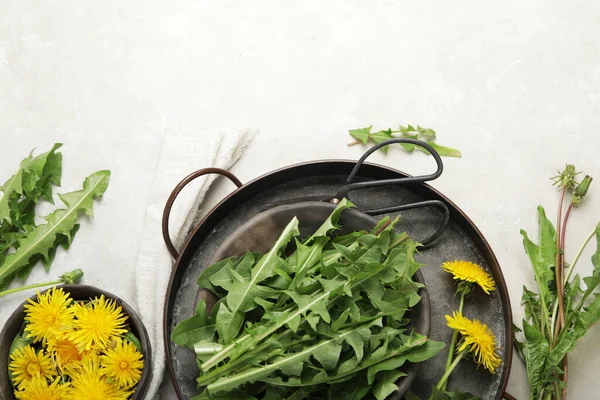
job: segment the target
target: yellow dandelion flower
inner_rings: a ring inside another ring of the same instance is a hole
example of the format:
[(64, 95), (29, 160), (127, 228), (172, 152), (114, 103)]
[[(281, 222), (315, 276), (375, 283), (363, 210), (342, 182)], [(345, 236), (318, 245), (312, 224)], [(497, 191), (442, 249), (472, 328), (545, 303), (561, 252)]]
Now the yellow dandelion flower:
[(37, 293), (37, 302), (28, 299), (29, 304), (24, 306), (26, 314), (25, 319), (28, 323), (25, 329), (28, 338), (33, 338), (34, 343), (47, 340), (54, 332), (71, 327), (73, 322), (73, 309), (69, 306), (72, 302), (69, 294), (64, 292), (62, 288), (54, 288), (43, 294)]
[(110, 382), (107, 379), (100, 371), (100, 360), (98, 355), (92, 353), (83, 357), (76, 367), (70, 370), (71, 383), (71, 387), (64, 400), (79, 400), (83, 399), (90, 400), (126, 400), (133, 392), (125, 390)]
[(141, 376), (143, 366), (142, 355), (131, 342), (120, 340), (114, 349), (108, 349), (101, 357), (101, 372), (115, 381), (120, 387), (130, 387), (136, 384), (139, 380)]
[(71, 331), (64, 331), (59, 333), (58, 333), (52, 337), (47, 341), (47, 349), (55, 363), (56, 366), (61, 370), (72, 365), (77, 362), (81, 361), (83, 353), (78, 348), (74, 342), (67, 337)]
[(442, 264), (442, 268), (453, 275), (455, 280), (459, 280), (476, 283), (488, 294), (495, 289), (495, 283), (491, 275), (487, 272), (479, 265), (468, 261), (461, 260), (459, 261), (445, 262)]
[(68, 386), (60, 384), (60, 378), (57, 377), (51, 384), (48, 384), (47, 379), (37, 374), (26, 387), (24, 390), (19, 391), (15, 391), (15, 395), (18, 400), (65, 400), (68, 389)]
[(35, 377), (39, 375), (44, 378), (50, 378), (56, 375), (49, 355), (45, 354), (41, 349), (37, 354), (32, 346), (28, 345), (17, 348), (10, 356), (9, 370), (11, 371), (12, 375), (13, 384), (20, 389), (24, 387)]
[(460, 353), (466, 349), (473, 354), (475, 361), (486, 368), (493, 374), (502, 361), (496, 352), (496, 340), (495, 336), (488, 326), (476, 319), (472, 320), (468, 319), (458, 312), (454, 312), (452, 317), (445, 316), (449, 327), (459, 332), (462, 336), (463, 340), (461, 345), (458, 350)]
[(97, 346), (101, 348), (106, 348), (113, 337), (118, 336), (126, 332), (124, 328), (127, 317), (121, 312), (123, 307), (117, 306), (116, 301), (109, 299), (107, 301), (103, 294), (99, 299), (95, 299), (87, 304), (77, 304), (73, 307), (76, 319), (74, 323), (74, 330), (67, 335), (81, 350), (90, 350), (93, 346)]

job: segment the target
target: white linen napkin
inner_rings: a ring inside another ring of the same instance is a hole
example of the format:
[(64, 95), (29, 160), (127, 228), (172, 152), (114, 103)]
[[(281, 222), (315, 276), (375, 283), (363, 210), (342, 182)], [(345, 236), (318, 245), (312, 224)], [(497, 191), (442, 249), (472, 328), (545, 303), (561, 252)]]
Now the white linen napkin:
[[(164, 138), (154, 184), (146, 211), (143, 231), (135, 266), (134, 296), (138, 312), (148, 332), (152, 347), (153, 375), (146, 399), (159, 398), (157, 391), (163, 378), (165, 359), (162, 324), (166, 290), (172, 267), (174, 261), (168, 251), (163, 241), (161, 230), (161, 222), (164, 205), (169, 195), (177, 183), (190, 173), (201, 168), (214, 167), (229, 169), (239, 159), (247, 144), (255, 133), (254, 129), (246, 128), (233, 133), (205, 134), (178, 131), (167, 133)], [(177, 249), (183, 243), (198, 214), (200, 206), (217, 175), (209, 175), (198, 178), (179, 194), (170, 215), (171, 237)]]

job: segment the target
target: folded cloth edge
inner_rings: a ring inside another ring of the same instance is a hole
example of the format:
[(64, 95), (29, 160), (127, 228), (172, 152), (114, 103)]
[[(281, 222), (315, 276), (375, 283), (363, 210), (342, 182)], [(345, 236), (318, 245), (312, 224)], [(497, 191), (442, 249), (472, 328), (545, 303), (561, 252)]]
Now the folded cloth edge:
[[(212, 135), (208, 141), (201, 136), (185, 133), (181, 135), (169, 134), (165, 136), (152, 194), (147, 207), (144, 227), (136, 261), (134, 287), (136, 308), (147, 329), (152, 345), (153, 376), (145, 399), (161, 398), (157, 392), (164, 375), (165, 361), (162, 324), (166, 290), (171, 273), (173, 261), (164, 244), (161, 233), (162, 210), (169, 193), (179, 180), (194, 170), (205, 167), (231, 168), (242, 155), (250, 141), (258, 131), (251, 128), (244, 128), (232, 133)], [(194, 224), (200, 207), (217, 175), (208, 175), (202, 178), (195, 192), (178, 198), (171, 217), (172, 226), (181, 228), (171, 230), (177, 232), (174, 242), (178, 248), (183, 243)], [(181, 143), (185, 143), (183, 152), (178, 150), (183, 148)]]

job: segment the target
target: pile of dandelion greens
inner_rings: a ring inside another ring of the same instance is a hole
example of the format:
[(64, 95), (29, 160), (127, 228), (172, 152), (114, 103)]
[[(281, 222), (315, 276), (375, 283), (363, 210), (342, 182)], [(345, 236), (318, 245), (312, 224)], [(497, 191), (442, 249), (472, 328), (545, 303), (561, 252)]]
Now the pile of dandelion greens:
[(61, 283), (76, 283), (83, 274), (80, 269), (61, 276), (58, 280), (7, 289), (14, 282), (22, 283), (26, 281), (34, 266), (41, 261), (48, 272), (59, 247), (68, 249), (79, 227), (78, 218), (83, 213), (92, 216), (93, 201), (103, 195), (108, 186), (111, 172), (104, 170), (93, 173), (84, 180), (83, 189), (57, 195), (67, 208), (59, 208), (44, 217), (45, 223), (40, 224), (36, 223), (36, 207), (42, 200), (54, 204), (53, 187), (61, 185), (62, 169), (62, 153), (57, 151), (63, 144), (57, 143), (47, 152), (33, 156), (33, 152), (22, 160), (16, 172), (0, 186), (2, 193), (0, 197), (0, 297), (22, 290)]
[(139, 340), (128, 328), (127, 317), (114, 299), (107, 299), (103, 295), (87, 301), (75, 301), (61, 288), (53, 288), (43, 293), (37, 293), (36, 301), (29, 299), (26, 305), (24, 326), (13, 342), (10, 351), (9, 373), (17, 400), (50, 399), (113, 399), (126, 400), (132, 396), (141, 377), (144, 364), (142, 350)]
[[(398, 220), (383, 219), (371, 232), (363, 231), (334, 237), (340, 213), (353, 205), (345, 198), (316, 232), (304, 240), (299, 240), (298, 221), (295, 217), (283, 231), (269, 252), (265, 254), (249, 252), (242, 256), (225, 259), (207, 268), (198, 278), (198, 285), (214, 293), (219, 299), (210, 314), (201, 300), (194, 316), (179, 323), (172, 333), (172, 340), (195, 351), (200, 372), (197, 382), (201, 392), (194, 400), (211, 399), (361, 399), (369, 395), (381, 400), (397, 389), (396, 381), (406, 374), (400, 368), (408, 362), (419, 363), (434, 356), (445, 346), (413, 331), (407, 312), (419, 302), (421, 284), (412, 279), (421, 266), (414, 258), (418, 245), (404, 233), (395, 233), (394, 228)], [(296, 248), (288, 257), (284, 252), (291, 242)]]

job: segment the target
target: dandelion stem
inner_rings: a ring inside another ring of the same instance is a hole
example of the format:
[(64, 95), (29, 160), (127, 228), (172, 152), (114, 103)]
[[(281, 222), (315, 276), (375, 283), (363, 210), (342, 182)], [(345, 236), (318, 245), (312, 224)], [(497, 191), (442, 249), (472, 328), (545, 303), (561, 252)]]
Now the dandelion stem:
[(550, 346), (553, 347), (554, 342), (564, 323), (564, 288), (561, 284), (563, 281), (563, 271), (561, 267), (561, 256), (562, 242), (561, 240), (562, 236), (561, 232), (562, 212), (566, 190), (566, 186), (564, 184), (561, 189), (561, 193), (558, 207), (556, 229), (557, 229), (556, 236), (556, 248), (555, 271), (555, 280), (557, 284), (558, 317), (556, 321), (554, 332), (555, 338), (550, 337)]
[(566, 279), (564, 280), (565, 284), (570, 280), (572, 273), (581, 255), (589, 242), (595, 235), (596, 230), (595, 227), (580, 247), (568, 269), (568, 272), (566, 276)]
[(552, 392), (547, 392), (545, 397), (544, 400), (551, 400), (552, 396)]
[(78, 282), (82, 278), (84, 274), (81, 269), (77, 269), (70, 272), (61, 275), (58, 280), (42, 283), (19, 287), (7, 290), (0, 292), (0, 297), (10, 294), (25, 290), (42, 287), (56, 285), (63, 283), (66, 284), (73, 284)]
[(449, 367), (447, 368), (446, 369), (444, 374), (436, 386), (440, 390), (447, 381), (450, 375), (454, 369), (465, 355), (467, 351), (468, 350), (463, 350), (465, 351), (460, 352)]
[[(454, 330), (449, 349), (448, 356), (446, 364), (446, 369), (448, 369), (452, 363), (456, 345), (456, 343), (458, 335), (458, 331)], [(465, 296), (465, 292), (464, 291), (461, 295), (460, 303), (458, 312), (462, 314), (464, 303)], [(448, 382), (444, 382), (442, 386), (441, 390), (445, 390)]]
[(21, 291), (36, 288), (48, 286), (55, 285), (63, 283), (60, 279), (59, 280), (48, 282), (24, 286), (11, 289), (0, 292), (0, 297)]

